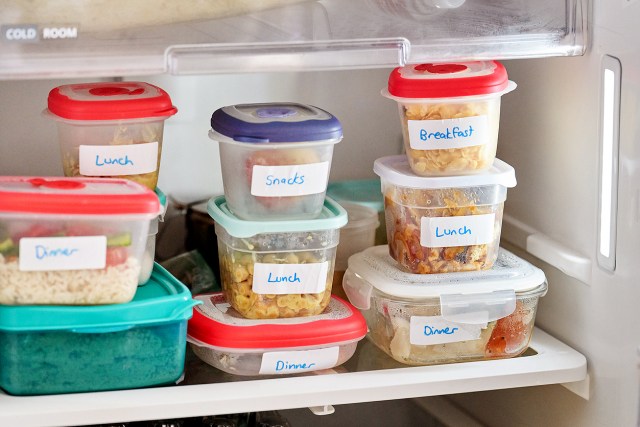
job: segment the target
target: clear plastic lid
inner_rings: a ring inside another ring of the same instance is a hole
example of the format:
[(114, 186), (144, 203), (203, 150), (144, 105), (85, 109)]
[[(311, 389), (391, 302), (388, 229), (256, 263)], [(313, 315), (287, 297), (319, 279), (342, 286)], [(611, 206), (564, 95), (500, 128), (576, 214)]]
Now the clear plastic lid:
[(416, 98), (420, 99), (439, 98), (451, 98), (490, 95), (500, 95), (515, 89), (515, 83), (509, 81), (505, 67), (497, 61), (477, 61), (473, 62), (413, 64), (394, 69), (389, 77), (387, 90), (383, 91), (383, 95), (393, 98)]
[(0, 212), (11, 212), (49, 214), (90, 215), (147, 214), (156, 216), (161, 212), (159, 197), (152, 191), (140, 184), (125, 179), (75, 177), (35, 177), (5, 176), (0, 178)]
[(374, 163), (374, 172), (384, 180), (392, 184), (403, 187), (423, 189), (435, 189), (475, 187), (491, 185), (500, 185), (509, 188), (516, 187), (516, 182), (515, 171), (513, 167), (498, 159), (495, 159), (493, 164), (488, 170), (475, 174), (470, 175), (448, 176), (424, 177), (416, 175), (411, 169), (406, 155), (395, 155), (379, 158)]
[(213, 113), (211, 119), (211, 137), (219, 141), (249, 143), (286, 143), (328, 141), (338, 142), (342, 137), (342, 127), (337, 118), (325, 110), (309, 105), (283, 102), (279, 103), (245, 104), (222, 107)]
[(107, 82), (72, 84), (56, 87), (50, 91), (48, 99), (48, 112), (56, 118), (76, 121), (95, 120), (116, 120), (137, 119), (155, 117), (168, 117), (176, 114), (177, 110), (173, 105), (168, 94), (160, 88), (150, 84), (142, 82), (126, 81), (128, 82)]
[(388, 253), (388, 246), (383, 245), (368, 249), (349, 258), (343, 285), (351, 303), (359, 309), (369, 309), (372, 296), (376, 294), (383, 294), (393, 298), (414, 303), (439, 301), (442, 315), (450, 320), (465, 323), (481, 323), (502, 318), (512, 313), (515, 309), (517, 297), (523, 295), (541, 296), (545, 294), (547, 287), (545, 274), (542, 270), (504, 249), (500, 248), (497, 260), (491, 269), (482, 271), (445, 273), (441, 274), (414, 274), (405, 272), (399, 269), (397, 263)]
[(361, 339), (366, 335), (367, 329), (366, 323), (361, 313), (350, 304), (336, 297), (332, 296), (327, 308), (321, 314), (314, 316), (279, 319), (246, 319), (234, 310), (226, 301), (222, 293), (214, 293), (194, 297), (203, 304), (194, 309), (194, 314), (188, 325), (188, 340), (220, 348), (262, 349), (285, 348), (293, 348), (342, 343)]
[(344, 208), (330, 198), (325, 198), (323, 209), (317, 217), (312, 219), (298, 220), (282, 220), (260, 221), (244, 220), (237, 217), (231, 212), (227, 204), (224, 196), (217, 196), (208, 201), (207, 208), (209, 215), (233, 237), (240, 238), (252, 237), (264, 233), (280, 233), (330, 230), (339, 229), (347, 224), (347, 213)]
[(384, 212), (384, 200), (380, 191), (380, 178), (361, 180), (352, 180), (333, 182), (328, 183), (326, 195), (340, 203), (345, 202), (350, 202), (355, 203), (375, 209), (378, 212)]

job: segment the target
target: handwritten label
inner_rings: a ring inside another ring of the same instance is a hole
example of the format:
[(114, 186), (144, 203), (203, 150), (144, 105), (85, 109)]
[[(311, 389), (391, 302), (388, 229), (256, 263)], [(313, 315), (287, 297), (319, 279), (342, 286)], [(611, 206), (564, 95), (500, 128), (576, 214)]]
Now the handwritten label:
[(158, 150), (158, 142), (152, 142), (148, 143), (123, 145), (93, 146), (95, 145), (80, 145), (79, 152), (80, 174), (86, 176), (106, 176), (133, 175), (153, 172), (157, 170)]
[(92, 269), (103, 269), (106, 265), (106, 258), (107, 240), (106, 236), (83, 236), (79, 237), (55, 237), (33, 238), (22, 238), (19, 242), (19, 271), (46, 271)]
[(423, 247), (446, 247), (465, 246), (491, 243), (494, 239), (494, 235), (495, 213), (488, 214), (465, 216), (443, 217), (421, 217), (421, 231), (420, 242)]
[(261, 365), (259, 373), (268, 375), (277, 374), (288, 374), (312, 371), (331, 368), (338, 364), (339, 346), (325, 348), (308, 350), (275, 352), (267, 352), (263, 354)]
[(486, 324), (463, 324), (448, 321), (439, 316), (412, 316), (410, 319), (410, 343), (414, 345), (430, 345), (473, 340), (479, 339), (483, 328), (486, 328)]
[(298, 196), (322, 193), (326, 190), (329, 173), (329, 162), (321, 162), (301, 165), (271, 166), (265, 166), (257, 165), (253, 167), (251, 187), (251, 194), (255, 196), (264, 197), (279, 197)]
[(321, 263), (301, 264), (281, 264), (259, 263), (254, 263), (254, 273), (252, 291), (258, 294), (275, 294), (279, 295), (288, 294), (315, 293), (324, 292), (326, 286), (329, 263), (326, 261)]
[(488, 141), (488, 117), (485, 115), (451, 119), (435, 120), (408, 120), (408, 126), (410, 147), (417, 150), (431, 150), (442, 149), (461, 148), (486, 144)]

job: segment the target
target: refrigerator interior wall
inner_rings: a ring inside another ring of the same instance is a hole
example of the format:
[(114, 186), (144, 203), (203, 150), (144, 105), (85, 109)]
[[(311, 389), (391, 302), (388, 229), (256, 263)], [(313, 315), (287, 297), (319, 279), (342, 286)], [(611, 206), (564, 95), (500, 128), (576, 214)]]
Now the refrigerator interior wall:
[[(507, 390), (455, 396), (455, 401), (491, 426), (540, 425), (596, 427), (605, 425), (629, 426), (638, 424), (638, 346), (640, 342), (640, 288), (638, 284), (638, 255), (640, 251), (640, 51), (639, 39), (640, 1), (598, 1), (594, 7), (594, 34), (592, 50), (585, 57), (509, 62), (509, 75), (520, 85), (512, 97), (505, 97), (498, 154), (516, 168), (519, 184), (509, 195), (506, 205), (506, 213), (591, 261), (591, 277), (587, 284), (574, 279), (551, 266), (537, 261), (544, 269), (550, 284), (548, 295), (542, 300), (536, 322), (542, 328), (587, 356), (591, 378), (591, 396), (588, 402), (560, 387), (549, 386), (524, 389), (516, 393)], [(621, 64), (619, 165), (618, 182), (616, 267), (613, 273), (599, 267), (597, 260), (600, 186), (602, 91), (604, 55), (617, 57)], [(518, 240), (505, 229), (504, 240)]]

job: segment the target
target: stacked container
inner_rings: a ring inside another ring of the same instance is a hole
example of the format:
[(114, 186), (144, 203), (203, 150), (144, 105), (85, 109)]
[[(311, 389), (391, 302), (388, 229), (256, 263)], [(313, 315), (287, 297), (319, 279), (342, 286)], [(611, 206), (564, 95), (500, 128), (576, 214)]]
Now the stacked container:
[(522, 353), (528, 347), (538, 300), (547, 290), (543, 272), (504, 251), (499, 265), (494, 265), (500, 254), (499, 246), (504, 202), (508, 188), (516, 186), (515, 172), (512, 167), (495, 157), (498, 137), (500, 97), (516, 87), (508, 80), (505, 68), (495, 60), (463, 63), (413, 65), (394, 69), (383, 95), (398, 102), (406, 155), (384, 157), (375, 161), (373, 170), (380, 178), (384, 202), (388, 247), (380, 246), (352, 256), (342, 284), (350, 300), (365, 313), (370, 331), (370, 338), (377, 346), (399, 362), (418, 365), (511, 357)]
[(341, 123), (330, 113), (313, 106), (289, 103), (229, 105), (217, 110), (212, 115), (210, 137), (219, 142), (224, 194), (209, 201), (207, 210), (215, 222), (223, 294), (203, 295), (204, 304), (190, 323), (189, 338), (195, 353), (206, 362), (224, 371), (243, 375), (291, 374), (333, 367), (344, 362), (354, 353), (355, 343), (366, 334), (366, 326), (362, 315), (346, 302), (331, 296), (336, 252), (341, 229), (347, 222), (347, 214), (343, 207), (325, 196), (334, 146), (342, 139)]
[[(158, 220), (161, 209), (158, 195), (140, 184), (124, 179), (73, 177), (1, 177), (0, 183), (0, 320), (0, 387), (14, 394), (42, 394), (91, 391), (148, 386), (176, 381), (184, 368), (185, 325), (194, 303), (187, 289), (161, 269), (145, 273), (145, 260), (154, 256), (146, 253), (151, 223)], [(161, 374), (157, 367), (166, 365), (167, 371)], [(118, 366), (125, 359), (130, 362)]]

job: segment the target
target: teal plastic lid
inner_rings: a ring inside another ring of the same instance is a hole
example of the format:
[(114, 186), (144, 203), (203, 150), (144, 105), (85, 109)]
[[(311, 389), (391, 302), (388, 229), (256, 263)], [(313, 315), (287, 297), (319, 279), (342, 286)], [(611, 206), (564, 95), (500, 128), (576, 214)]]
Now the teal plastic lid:
[(161, 207), (161, 214), (159, 215), (159, 219), (160, 221), (164, 221), (164, 216), (167, 210), (168, 205), (167, 204), (167, 198), (165, 194), (157, 187), (156, 186), (155, 193), (159, 200)]
[(207, 205), (207, 211), (217, 224), (223, 227), (229, 235), (238, 238), (245, 238), (264, 233), (285, 233), (314, 231), (338, 229), (346, 225), (348, 220), (346, 210), (332, 199), (326, 198), (321, 212), (315, 219), (295, 220), (287, 220), (253, 221), (240, 219), (233, 214), (228, 207), (224, 196), (218, 196), (210, 199)]
[(87, 333), (113, 332), (132, 328), (140, 325), (155, 324), (188, 319), (192, 317), (192, 308), (202, 302), (193, 299), (189, 289), (175, 278), (156, 262), (151, 277), (145, 286), (138, 287), (132, 302), (120, 304), (87, 306), (50, 306), (46, 305), (14, 306), (0, 306), (0, 330), (17, 332), (32, 331), (65, 331)]
[(384, 212), (384, 201), (381, 190), (381, 184), (380, 179), (371, 179), (367, 180), (356, 180), (342, 181), (329, 183), (326, 194), (330, 197), (339, 202), (350, 202), (362, 205), (373, 209), (379, 212)]

